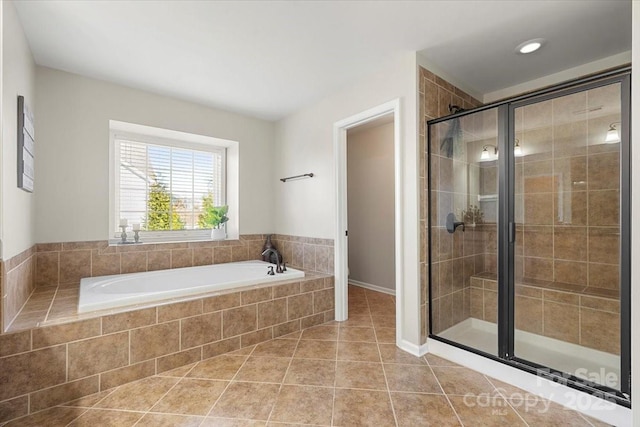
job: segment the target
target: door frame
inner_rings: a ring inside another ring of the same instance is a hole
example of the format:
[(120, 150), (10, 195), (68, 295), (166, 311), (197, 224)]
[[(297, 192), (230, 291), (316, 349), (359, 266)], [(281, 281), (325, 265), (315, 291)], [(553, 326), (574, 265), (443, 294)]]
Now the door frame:
[(333, 130), (335, 174), (336, 190), (336, 226), (334, 259), (335, 277), (335, 321), (343, 321), (348, 319), (348, 238), (346, 234), (348, 221), (347, 200), (347, 130), (372, 121), (390, 114), (394, 114), (394, 159), (395, 243), (396, 315), (396, 342), (400, 340), (402, 326), (400, 305), (403, 293), (403, 258), (402, 219), (403, 215), (402, 198), (402, 172), (403, 168), (400, 125), (401, 121), (400, 98), (390, 101), (341, 120), (334, 123)]

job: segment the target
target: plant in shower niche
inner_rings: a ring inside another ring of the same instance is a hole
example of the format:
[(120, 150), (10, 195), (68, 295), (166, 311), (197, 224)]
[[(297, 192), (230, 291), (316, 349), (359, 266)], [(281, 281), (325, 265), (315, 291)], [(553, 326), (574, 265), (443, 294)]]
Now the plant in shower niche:
[(467, 224), (471, 224), (471, 226), (475, 226), (477, 224), (482, 224), (484, 220), (484, 215), (480, 208), (474, 205), (470, 205), (467, 209), (462, 211), (462, 221)]

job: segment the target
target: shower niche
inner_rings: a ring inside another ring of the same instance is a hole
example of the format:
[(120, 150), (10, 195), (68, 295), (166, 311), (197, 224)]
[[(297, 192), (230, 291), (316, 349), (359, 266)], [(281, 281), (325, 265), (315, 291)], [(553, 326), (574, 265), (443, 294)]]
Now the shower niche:
[(499, 103), (457, 113), (427, 122), (428, 189), (429, 317), (430, 337), (510, 364), (533, 373), (563, 381), (576, 388), (629, 405), (630, 379), (630, 258), (629, 70), (623, 70), (585, 79)]

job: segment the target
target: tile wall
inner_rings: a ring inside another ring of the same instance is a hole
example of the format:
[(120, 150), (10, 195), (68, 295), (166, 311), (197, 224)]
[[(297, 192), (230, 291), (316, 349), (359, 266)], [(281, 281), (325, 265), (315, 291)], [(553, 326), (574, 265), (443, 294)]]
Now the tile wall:
[(0, 310), (0, 333), (5, 330), (21, 309), (35, 288), (35, 246), (13, 257), (5, 262), (0, 262), (0, 291), (2, 298), (2, 302)]
[(419, 78), (420, 122), (419, 126), (420, 172), (420, 216), (421, 244), (420, 265), (421, 287), (421, 311), (423, 320), (421, 324), (421, 342), (425, 343), (429, 328), (428, 291), (428, 275), (431, 274), (434, 305), (433, 309), (434, 332), (445, 328), (469, 315), (469, 279), (477, 270), (475, 262), (485, 264), (478, 256), (482, 250), (478, 245), (481, 231), (472, 230), (464, 235), (460, 233), (450, 234), (439, 225), (445, 223), (439, 220), (439, 199), (443, 200), (442, 206), (453, 201), (453, 190), (445, 187), (453, 181), (454, 165), (453, 160), (440, 155), (440, 145), (434, 143), (432, 161), (430, 165), (434, 195), (432, 200), (431, 221), (435, 226), (432, 242), (432, 269), (429, 273), (428, 246), (428, 182), (429, 168), (427, 167), (428, 155), (426, 144), (426, 121), (445, 116), (450, 114), (449, 105), (456, 105), (465, 109), (470, 109), (480, 105), (480, 102), (424, 68), (420, 67)]
[(516, 172), (516, 222), (523, 225), (521, 229), (522, 244), (517, 247), (518, 264), (523, 277), (619, 291), (619, 247), (620, 237), (619, 216), (620, 194), (620, 143), (605, 144), (604, 139), (610, 124), (620, 121), (619, 105), (620, 95), (619, 85), (609, 85), (516, 109), (516, 135), (527, 155), (517, 159)]
[[(47, 287), (77, 285), (82, 277), (130, 273), (259, 259), (267, 235), (242, 235), (239, 240), (151, 244), (123, 246), (109, 246), (108, 241), (71, 242), (39, 244), (4, 263), (6, 273), (3, 277), (3, 331), (7, 329), (35, 288), (45, 291)], [(309, 271), (333, 274), (333, 241), (329, 239), (319, 239), (282, 235), (277, 235), (273, 240), (289, 265)], [(38, 320), (44, 320), (50, 306), (33, 305), (25, 308), (29, 310), (29, 318), (23, 327), (33, 327)], [(61, 311), (70, 304), (59, 297)], [(77, 297), (70, 291), (68, 299)]]
[(0, 423), (5, 421), (122, 384), (287, 334), (334, 319), (334, 276), (323, 274), (309, 274), (305, 279), (260, 287), (252, 287), (202, 298), (102, 316), (75, 322), (0, 335)]
[[(515, 316), (515, 325), (516, 329), (548, 337), (617, 355), (620, 355), (620, 306), (619, 299), (585, 294), (526, 285), (517, 283), (516, 287)], [(471, 298), (470, 317), (497, 324), (497, 280), (479, 277), (471, 277)]]

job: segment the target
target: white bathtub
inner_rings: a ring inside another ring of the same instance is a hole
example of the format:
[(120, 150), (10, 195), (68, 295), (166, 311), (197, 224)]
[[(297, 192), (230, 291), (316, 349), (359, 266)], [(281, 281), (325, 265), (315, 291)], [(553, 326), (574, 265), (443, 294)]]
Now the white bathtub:
[(82, 313), (95, 310), (114, 308), (135, 304), (144, 304), (173, 298), (218, 291), (252, 285), (305, 277), (304, 272), (288, 267), (286, 272), (274, 275), (267, 275), (268, 267), (274, 265), (263, 261), (246, 261), (239, 262), (147, 272), (87, 278), (81, 279), (78, 312)]

